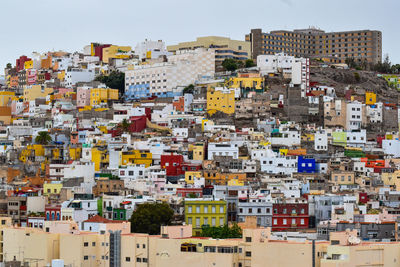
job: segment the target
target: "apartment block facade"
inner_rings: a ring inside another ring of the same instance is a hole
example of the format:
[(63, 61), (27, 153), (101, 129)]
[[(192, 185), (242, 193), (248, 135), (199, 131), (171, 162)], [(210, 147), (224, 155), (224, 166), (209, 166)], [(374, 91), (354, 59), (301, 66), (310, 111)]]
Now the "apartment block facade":
[(359, 62), (377, 63), (382, 61), (382, 33), (379, 31), (366, 30), (338, 32), (326, 32), (322, 30), (313, 28), (307, 29), (299, 29), (292, 31), (281, 30), (265, 33), (260, 29), (252, 29), (250, 33), (246, 35), (245, 40), (251, 42), (251, 53), (254, 60), (260, 55), (272, 55), (283, 52), (289, 55), (297, 57), (319, 58), (327, 62), (334, 63), (345, 63), (347, 58), (353, 58)]

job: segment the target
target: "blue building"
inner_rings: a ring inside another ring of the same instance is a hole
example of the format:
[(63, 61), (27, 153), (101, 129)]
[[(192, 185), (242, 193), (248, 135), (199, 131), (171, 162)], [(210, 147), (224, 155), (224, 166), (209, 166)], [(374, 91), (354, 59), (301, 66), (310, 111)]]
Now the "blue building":
[(317, 172), (316, 163), (315, 159), (311, 158), (303, 158), (303, 156), (299, 156), (298, 159), (298, 165), (297, 163), (298, 169), (298, 173), (313, 173)]
[(128, 101), (144, 98), (148, 98), (151, 97), (150, 90), (150, 84), (138, 84), (134, 85), (130, 85), (125, 91), (125, 99)]

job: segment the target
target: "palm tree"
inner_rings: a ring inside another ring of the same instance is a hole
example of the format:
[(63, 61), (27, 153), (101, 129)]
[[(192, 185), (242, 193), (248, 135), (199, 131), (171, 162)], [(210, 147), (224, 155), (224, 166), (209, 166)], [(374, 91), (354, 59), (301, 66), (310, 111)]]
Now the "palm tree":
[(45, 131), (40, 131), (42, 132), (39, 132), (35, 139), (35, 142), (39, 144), (46, 145), (50, 142), (52, 141), (52, 139), (49, 133)]
[(124, 132), (128, 132), (130, 127), (130, 123), (126, 120), (128, 119), (123, 119), (123, 120), (120, 125), (120, 127), (123, 131)]

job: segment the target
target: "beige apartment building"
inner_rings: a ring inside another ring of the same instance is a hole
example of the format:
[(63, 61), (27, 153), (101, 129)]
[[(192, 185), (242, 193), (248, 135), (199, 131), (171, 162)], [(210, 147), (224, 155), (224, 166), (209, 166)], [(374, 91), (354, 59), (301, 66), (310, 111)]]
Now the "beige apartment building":
[(326, 32), (322, 30), (313, 28), (307, 29), (299, 29), (292, 31), (283, 30), (273, 31), (269, 33), (265, 33), (260, 29), (252, 29), (250, 33), (245, 36), (245, 40), (251, 43), (251, 51), (253, 59), (256, 59), (258, 55), (272, 55), (283, 52), (288, 55), (297, 57), (318, 58), (331, 63), (345, 63), (347, 58), (353, 58), (359, 62), (377, 63), (382, 61), (382, 33), (379, 31), (367, 30), (363, 30), (339, 32)]
[(181, 237), (181, 233), (190, 233), (192, 229), (184, 229), (190, 225), (171, 231), (164, 231), (162, 236), (150, 236), (146, 234), (121, 234), (117, 232), (92, 233), (75, 231), (61, 233), (52, 233), (40, 229), (9, 227), (3, 228), (4, 248), (3, 247), (4, 260), (7, 262), (15, 260), (27, 263), (31, 266), (48, 266), (53, 259), (62, 259), (65, 266), (105, 266), (142, 267), (146, 266), (159, 267), (169, 266), (180, 267), (226, 266), (243, 267), (273, 266), (328, 267), (339, 266), (343, 267), (358, 266), (397, 266), (400, 261), (400, 244), (396, 242), (378, 243), (358, 241), (356, 231), (348, 231), (331, 233), (331, 241), (300, 241), (272, 240), (270, 228), (244, 229), (242, 238), (236, 239), (215, 239), (207, 238)]
[(245, 60), (252, 57), (251, 56), (250, 42), (238, 40), (233, 40), (229, 38), (225, 37), (215, 36), (209, 36), (205, 37), (197, 37), (196, 41), (188, 42), (183, 42), (176, 45), (172, 45), (167, 47), (167, 51), (175, 53), (180, 50), (192, 50), (198, 48), (212, 48), (215, 52), (215, 58), (216, 70), (219, 71), (221, 70), (221, 65), (224, 60), (228, 58), (239, 60)]

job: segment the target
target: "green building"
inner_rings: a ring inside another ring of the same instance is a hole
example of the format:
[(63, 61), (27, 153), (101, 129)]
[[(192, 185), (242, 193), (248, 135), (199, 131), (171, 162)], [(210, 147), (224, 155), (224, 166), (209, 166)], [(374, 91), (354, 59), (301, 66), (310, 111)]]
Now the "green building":
[(185, 205), (184, 203), (185, 211), (185, 220), (186, 224), (191, 224), (193, 228), (193, 236), (199, 236), (201, 233), (201, 229), (203, 225), (214, 226), (222, 226), (227, 224), (227, 214), (226, 201), (222, 200), (192, 199), (185, 199)]

